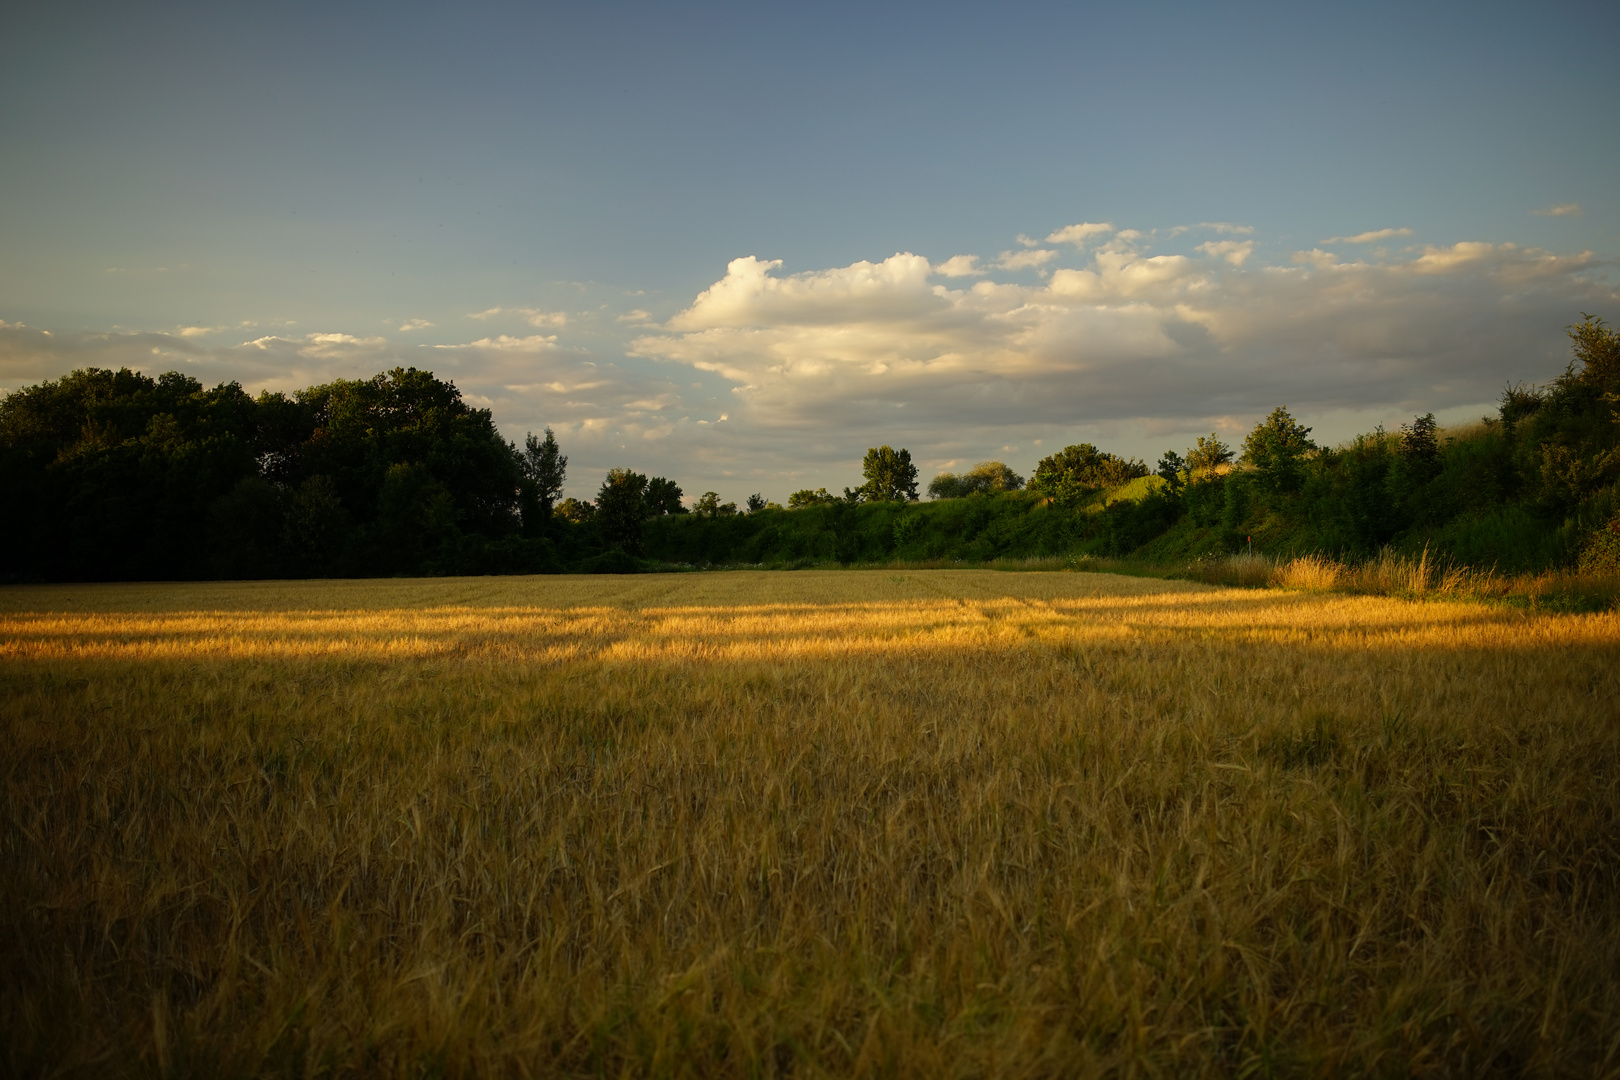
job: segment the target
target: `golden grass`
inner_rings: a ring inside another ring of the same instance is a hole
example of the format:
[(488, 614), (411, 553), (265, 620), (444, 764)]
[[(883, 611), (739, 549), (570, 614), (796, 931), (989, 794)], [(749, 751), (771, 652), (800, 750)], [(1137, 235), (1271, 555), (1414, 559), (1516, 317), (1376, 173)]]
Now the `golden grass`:
[(0, 589), (0, 766), (7, 814), (0, 844), (0, 1058), (11, 1075), (844, 1075), (1617, 1074), (1620, 1052), (1620, 618), (1327, 593), (1243, 590), (1106, 575), (939, 570)]
[(1432, 558), (1426, 549), (1414, 558), (1386, 547), (1374, 557), (1357, 562), (1344, 562), (1319, 554), (1280, 558), (1257, 553), (1202, 557), (1179, 572), (1202, 583), (1312, 591), (1330, 591), (1398, 597), (1500, 602), (1553, 610), (1598, 611), (1620, 608), (1620, 575), (1602, 571), (1549, 570), (1536, 573), (1506, 574)]

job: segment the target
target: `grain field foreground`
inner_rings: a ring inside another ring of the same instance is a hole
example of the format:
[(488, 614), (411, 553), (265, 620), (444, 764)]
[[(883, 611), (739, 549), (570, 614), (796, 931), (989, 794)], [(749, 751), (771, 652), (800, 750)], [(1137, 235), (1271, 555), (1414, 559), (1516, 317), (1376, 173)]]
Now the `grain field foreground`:
[(6, 1073), (21, 1076), (561, 1076), (1620, 1075), (1620, 619), (1074, 574), (837, 572), (0, 589), (0, 1024)]

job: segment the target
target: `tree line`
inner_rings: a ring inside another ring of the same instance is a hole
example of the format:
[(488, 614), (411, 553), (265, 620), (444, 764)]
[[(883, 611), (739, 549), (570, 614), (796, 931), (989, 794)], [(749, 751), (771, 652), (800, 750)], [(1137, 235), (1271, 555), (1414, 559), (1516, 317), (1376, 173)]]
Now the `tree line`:
[(562, 498), (569, 463), (550, 428), (517, 446), (502, 439), (488, 410), (467, 406), (454, 384), (412, 367), (254, 398), (233, 382), (206, 389), (189, 375), (85, 369), (0, 399), (0, 576), (7, 580), (171, 579), (628, 570), (654, 561), (759, 561), (773, 551), (807, 559), (1080, 552), (1174, 557), (1233, 548), (1246, 542), (1355, 555), (1398, 541), (1424, 542), (1464, 560), (1521, 569), (1580, 559), (1610, 530), (1620, 466), (1620, 336), (1600, 318), (1588, 317), (1570, 331), (1573, 353), (1565, 373), (1545, 386), (1512, 385), (1504, 391), (1497, 414), (1465, 437), (1442, 439), (1433, 413), (1416, 417), (1397, 432), (1372, 431), (1340, 447), (1319, 447), (1286, 407), (1277, 407), (1235, 447), (1213, 434), (1148, 464), (1081, 442), (1041, 459), (1027, 480), (997, 460), (936, 476), (925, 488), (935, 510), (908, 524), (900, 510), (919, 501), (919, 474), (907, 449), (883, 445), (866, 451), (859, 488), (796, 490), (784, 508), (755, 492), (740, 507), (707, 490), (688, 505), (676, 481), (619, 467), (608, 472), (593, 500)]
[(1154, 467), (1082, 442), (1040, 460), (1027, 482), (1004, 463), (987, 460), (962, 473), (941, 473), (926, 488), (933, 501), (904, 509), (916, 500), (915, 471), (899, 486), (882, 479), (874, 464), (911, 461), (905, 452), (879, 448), (867, 453), (868, 485), (834, 496), (824, 489), (796, 492), (788, 502), (805, 517), (757, 515), (729, 523), (670, 522), (653, 527), (652, 555), (670, 561), (788, 565), (819, 561), (941, 560), (1088, 554), (1171, 562), (1243, 549), (1324, 553), (1355, 559), (1392, 545), (1510, 572), (1572, 566), (1600, 573), (1620, 573), (1620, 335), (1600, 318), (1588, 316), (1570, 330), (1572, 356), (1564, 373), (1544, 386), (1509, 385), (1501, 395), (1496, 415), (1468, 428), (1442, 433), (1433, 412), (1414, 417), (1395, 431), (1376, 429), (1338, 446), (1321, 446), (1285, 405), (1274, 409), (1234, 446), (1215, 433), (1163, 454)]

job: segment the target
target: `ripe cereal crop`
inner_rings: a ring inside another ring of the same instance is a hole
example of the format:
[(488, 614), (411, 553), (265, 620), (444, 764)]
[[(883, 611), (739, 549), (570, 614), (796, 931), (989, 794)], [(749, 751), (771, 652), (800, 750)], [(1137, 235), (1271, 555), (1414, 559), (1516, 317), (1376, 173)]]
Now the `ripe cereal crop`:
[(1095, 574), (930, 569), (625, 576), (11, 587), (0, 590), (0, 1024), (4, 1070), (14, 1076), (590, 1076), (1620, 1075), (1620, 616), (1553, 614), (1473, 603), (1211, 585)]

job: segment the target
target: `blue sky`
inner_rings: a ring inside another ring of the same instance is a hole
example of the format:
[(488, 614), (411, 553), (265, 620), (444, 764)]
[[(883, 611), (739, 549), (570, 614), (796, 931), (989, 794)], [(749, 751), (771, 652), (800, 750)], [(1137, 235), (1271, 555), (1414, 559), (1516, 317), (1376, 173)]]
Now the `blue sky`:
[(1559, 330), (1586, 310), (1620, 319), (1613, 262), (1620, 249), (1620, 77), (1611, 59), (1620, 13), (1613, 5), (799, 5), (93, 6), (68, 3), (11, 15), (0, 57), (0, 387), (13, 388), (87, 364), (169, 369), (278, 389), (410, 363), (451, 377), (513, 437), (550, 423), (573, 458), (571, 489), (588, 495), (608, 467), (626, 465), (731, 497), (855, 483), (866, 446), (905, 443), (930, 472), (999, 457), (1026, 473), (1037, 458), (1079, 438), (1150, 458), (1213, 427), (1233, 435), (1285, 402), (1329, 439), (1426, 410), (1478, 416), (1507, 379), (1548, 379), (1568, 355)]

